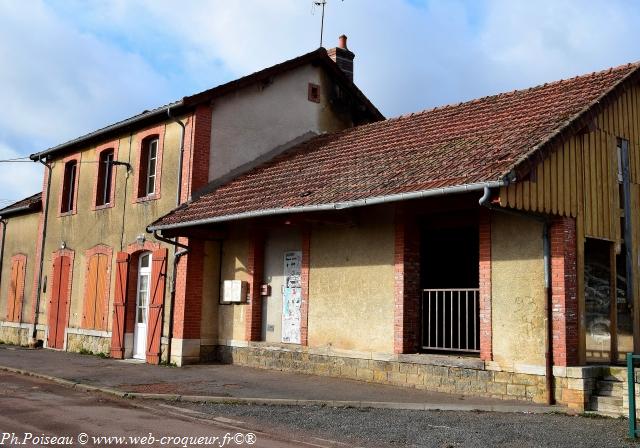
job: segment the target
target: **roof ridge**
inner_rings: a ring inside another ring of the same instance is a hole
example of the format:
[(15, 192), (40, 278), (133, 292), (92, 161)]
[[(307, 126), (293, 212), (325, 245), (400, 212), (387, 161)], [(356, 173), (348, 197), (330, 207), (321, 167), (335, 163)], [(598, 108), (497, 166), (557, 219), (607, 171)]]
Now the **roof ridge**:
[(490, 99), (514, 95), (520, 93), (529, 92), (533, 90), (560, 84), (575, 80), (581, 78), (586, 78), (613, 72), (630, 68), (633, 66), (640, 67), (640, 61), (635, 61), (601, 70), (552, 81), (547, 82), (528, 87), (501, 92), (454, 103), (448, 103), (442, 104), (426, 109), (398, 115), (377, 123), (411, 117), (417, 115), (427, 114), (438, 110), (463, 106), (468, 104), (472, 104)]

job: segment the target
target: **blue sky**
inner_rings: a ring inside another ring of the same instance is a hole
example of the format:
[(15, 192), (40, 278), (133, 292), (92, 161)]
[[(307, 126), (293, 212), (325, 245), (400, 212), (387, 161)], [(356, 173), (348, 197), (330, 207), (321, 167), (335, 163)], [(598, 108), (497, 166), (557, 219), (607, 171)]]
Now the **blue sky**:
[[(39, 151), (139, 112), (244, 75), (317, 48), (321, 10), (312, 7), (312, 0), (183, 0), (102, 0), (28, 1), (0, 0), (0, 100), (0, 160)], [(633, 0), (522, 0), (326, 0), (325, 47), (332, 47), (341, 33), (349, 35), (349, 48), (356, 53), (355, 81), (384, 114), (389, 117), (572, 76), (640, 59), (640, 2)], [(42, 172), (35, 164), (0, 164), (0, 203), (20, 198), (41, 189)]]

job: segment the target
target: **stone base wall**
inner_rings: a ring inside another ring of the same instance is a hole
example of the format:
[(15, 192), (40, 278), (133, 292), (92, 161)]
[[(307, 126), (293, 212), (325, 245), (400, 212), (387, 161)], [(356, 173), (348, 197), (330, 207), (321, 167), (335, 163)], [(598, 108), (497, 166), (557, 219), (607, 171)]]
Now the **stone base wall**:
[(102, 354), (108, 356), (110, 352), (111, 342), (110, 338), (99, 336), (67, 333), (67, 343), (66, 350), (70, 352), (90, 352), (94, 354)]
[(28, 346), (29, 340), (31, 333), (29, 328), (18, 327), (0, 326), (0, 342), (5, 344), (9, 344), (23, 346)]
[[(66, 351), (79, 353), (82, 352), (90, 352), (97, 355), (101, 354), (104, 355), (109, 356), (111, 347), (111, 337), (72, 333), (67, 333), (67, 342)], [(164, 341), (160, 346), (161, 350), (161, 362), (166, 362), (167, 358), (167, 345)]]
[(353, 379), (362, 381), (442, 392), (506, 399), (526, 400), (541, 403), (545, 401), (545, 376), (485, 370), (481, 368), (429, 364), (414, 362), (391, 361), (312, 354), (302, 351), (275, 350), (270, 348), (217, 346), (217, 358), (220, 362), (245, 366)]
[[(219, 362), (253, 367), (351, 379), (375, 383), (415, 388), (439, 392), (469, 395), (511, 400), (519, 400), (546, 403), (545, 374), (500, 370), (479, 360), (440, 356), (404, 355), (389, 355), (400, 359), (383, 360), (309, 353), (309, 349), (284, 349), (253, 346), (242, 347), (219, 345), (216, 349), (216, 357)], [(567, 406), (579, 412), (585, 411), (594, 388), (599, 370), (588, 367), (554, 368), (554, 390), (556, 403)]]

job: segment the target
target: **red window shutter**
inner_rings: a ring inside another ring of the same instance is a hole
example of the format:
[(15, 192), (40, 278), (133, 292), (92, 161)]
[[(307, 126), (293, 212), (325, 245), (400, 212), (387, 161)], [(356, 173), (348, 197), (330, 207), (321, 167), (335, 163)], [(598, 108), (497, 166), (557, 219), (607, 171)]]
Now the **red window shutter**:
[(60, 287), (59, 280), (61, 271), (62, 261), (61, 257), (59, 257), (54, 259), (53, 268), (53, 272), (52, 285), (50, 289), (50, 295), (48, 305), (48, 335), (47, 346), (54, 348), (56, 347), (57, 316), (59, 299)]
[(147, 342), (147, 354), (146, 359), (149, 364), (158, 364), (160, 360), (160, 348), (162, 325), (162, 315), (165, 289), (165, 285), (167, 262), (167, 248), (157, 249), (152, 254), (151, 284)]
[(57, 318), (56, 339), (56, 348), (62, 349), (64, 345), (65, 330), (67, 325), (67, 312), (69, 308), (70, 297), (71, 263), (70, 257), (66, 256), (61, 256), (61, 265), (59, 283), (59, 294)]
[(94, 255), (89, 258), (86, 273), (86, 278), (85, 282), (86, 286), (85, 291), (83, 311), (82, 328), (89, 329), (95, 328), (95, 313), (96, 291), (96, 282), (98, 263), (98, 259), (96, 255)]
[(129, 268), (129, 262), (130, 258), (128, 253), (119, 251), (116, 255), (116, 274), (113, 315), (112, 324), (111, 357), (117, 359), (122, 359), (124, 356), (124, 341), (125, 319), (125, 310), (127, 297)]
[(15, 322), (22, 322), (22, 312), (24, 296), (25, 277), (26, 265), (26, 257), (16, 260), (17, 264), (16, 292), (15, 296), (14, 309), (14, 318)]
[(14, 260), (11, 266), (11, 279), (9, 287), (8, 295), (7, 310), (7, 321), (12, 322), (14, 321), (15, 308), (17, 283), (18, 269), (17, 260)]
[(97, 254), (96, 288), (95, 307), (95, 318), (94, 325), (97, 330), (106, 330), (107, 328), (108, 286), (108, 256), (104, 254)]

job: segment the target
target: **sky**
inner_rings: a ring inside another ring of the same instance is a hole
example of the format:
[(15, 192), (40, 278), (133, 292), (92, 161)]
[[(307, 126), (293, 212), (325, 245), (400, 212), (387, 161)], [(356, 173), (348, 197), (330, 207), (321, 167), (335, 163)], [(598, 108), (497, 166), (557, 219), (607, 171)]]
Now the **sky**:
[[(231, 80), (318, 48), (321, 12), (312, 0), (64, 0), (0, 0), (0, 159), (5, 160), (37, 152), (135, 114)], [(640, 60), (640, 0), (327, 0), (323, 47), (334, 47), (340, 34), (348, 35), (348, 48), (355, 53), (354, 81), (386, 117), (390, 117), (530, 86)], [(0, 206), (42, 189), (42, 167), (35, 163), (0, 163)]]

